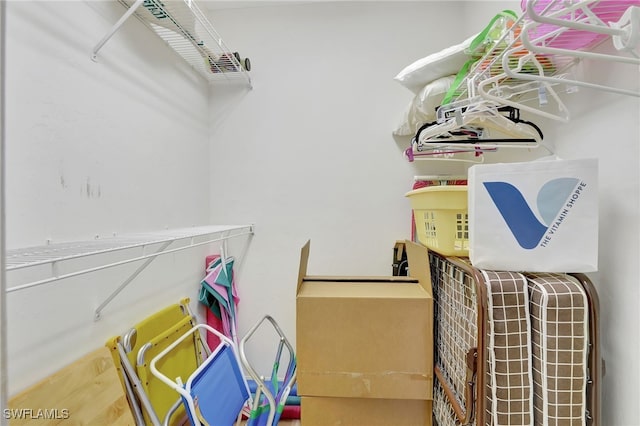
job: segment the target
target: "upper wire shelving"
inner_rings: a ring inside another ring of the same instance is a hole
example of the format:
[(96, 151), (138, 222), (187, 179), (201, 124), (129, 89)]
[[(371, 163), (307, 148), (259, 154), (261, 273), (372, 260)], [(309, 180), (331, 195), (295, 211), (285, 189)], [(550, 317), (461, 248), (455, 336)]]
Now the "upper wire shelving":
[[(511, 29), (476, 65), (466, 79), (462, 99), (477, 96), (481, 99), (501, 105), (509, 105), (540, 116), (564, 122), (569, 121), (569, 113), (558, 94), (564, 92), (574, 92), (579, 86), (632, 96), (640, 96), (639, 88), (608, 85), (589, 81), (577, 76), (576, 65), (585, 59), (624, 63), (633, 66), (640, 66), (640, 60), (635, 50), (640, 39), (640, 0), (613, 0), (609, 1), (587, 0), (529, 0), (522, 15)], [(615, 53), (605, 54), (596, 53), (594, 49), (607, 42), (612, 42), (616, 49)]]
[(117, 0), (128, 10), (101, 40), (97, 43), (92, 52), (91, 59), (96, 60), (99, 51), (118, 30), (130, 16), (134, 15), (155, 33), (194, 69), (209, 82), (217, 82), (232, 81), (243, 83), (251, 87), (251, 79), (248, 72), (251, 68), (249, 58), (242, 59), (239, 54), (228, 48), (221, 37), (194, 0)]
[[(404, 153), (407, 159), (464, 161), (473, 163), (484, 162), (484, 152), (493, 152), (502, 147), (531, 149), (541, 147), (551, 154), (551, 150), (542, 140), (542, 131), (531, 122), (519, 120), (520, 111), (562, 122), (570, 121), (570, 113), (562, 98), (562, 93), (571, 93), (582, 87), (631, 96), (640, 97), (640, 88), (637, 83), (604, 78), (609, 82), (598, 83), (579, 76), (581, 70), (577, 65), (585, 59), (620, 63), (636, 67), (640, 64), (638, 49), (640, 41), (640, 0), (523, 0), (524, 13), (518, 17), (504, 17), (491, 23), (495, 26), (489, 36), (473, 50), (466, 51), (472, 57), (456, 77), (450, 95), (437, 110), (435, 123), (427, 123), (419, 129), (410, 146)], [(514, 123), (504, 119), (505, 111), (518, 116), (515, 122), (532, 125), (538, 132), (515, 132)], [(496, 130), (508, 136), (494, 144), (488, 143)], [(598, 53), (604, 48), (613, 53)]]

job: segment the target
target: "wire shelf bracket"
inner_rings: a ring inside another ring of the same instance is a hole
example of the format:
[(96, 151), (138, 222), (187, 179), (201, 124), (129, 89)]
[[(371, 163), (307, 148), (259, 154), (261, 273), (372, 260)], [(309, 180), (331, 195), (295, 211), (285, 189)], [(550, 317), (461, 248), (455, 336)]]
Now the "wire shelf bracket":
[[(6, 250), (6, 273), (14, 271), (44, 265), (50, 265), (51, 273), (49, 277), (6, 288), (5, 292), (9, 293), (47, 284), (57, 281), (90, 273), (134, 262), (144, 261), (132, 274), (99, 305), (95, 312), (95, 320), (99, 319), (104, 308), (148, 266), (153, 260), (159, 256), (241, 236), (254, 234), (254, 225), (207, 226), (167, 230), (153, 233), (111, 237), (88, 241), (53, 244), (22, 249)], [(62, 274), (58, 274), (58, 265), (72, 260), (99, 256), (117, 252), (131, 252), (131, 249), (142, 249), (142, 254), (129, 255), (125, 259), (101, 264), (95, 267), (81, 268)], [(169, 248), (173, 242), (183, 242), (179, 247)]]

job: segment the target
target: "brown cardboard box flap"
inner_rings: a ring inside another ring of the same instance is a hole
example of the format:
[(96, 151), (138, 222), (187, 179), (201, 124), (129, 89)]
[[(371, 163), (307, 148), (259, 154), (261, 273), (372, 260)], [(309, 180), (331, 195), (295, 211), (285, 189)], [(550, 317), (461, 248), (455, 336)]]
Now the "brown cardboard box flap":
[(300, 291), (303, 281), (326, 281), (349, 282), (365, 281), (368, 282), (419, 282), (428, 293), (432, 296), (432, 290), (427, 248), (411, 241), (405, 240), (404, 244), (410, 266), (414, 265), (415, 272), (410, 276), (338, 276), (312, 275), (307, 275), (310, 252), (310, 240), (308, 240), (302, 248), (300, 257), (299, 270), (296, 293)]
[(407, 240), (405, 241), (405, 245), (409, 267), (409, 272), (413, 278), (417, 278), (420, 283), (429, 295), (433, 296), (428, 250), (426, 247), (421, 245)]
[(297, 284), (296, 293), (300, 291), (303, 281), (307, 274), (308, 261), (309, 257), (310, 249), (310, 241), (309, 239), (301, 249), (301, 254), (299, 268), (298, 280)]

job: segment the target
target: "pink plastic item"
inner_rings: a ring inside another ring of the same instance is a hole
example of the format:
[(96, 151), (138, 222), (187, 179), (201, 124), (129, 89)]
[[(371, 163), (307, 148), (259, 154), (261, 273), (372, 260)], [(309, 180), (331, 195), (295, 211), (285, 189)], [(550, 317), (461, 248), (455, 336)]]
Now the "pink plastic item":
[[(206, 309), (206, 323), (214, 329), (223, 333), (223, 324), (220, 318), (217, 317), (210, 309)], [(220, 344), (220, 340), (217, 336), (212, 333), (206, 333), (206, 338), (209, 348), (215, 348)], [(205, 265), (205, 270), (213, 261), (219, 257), (219, 254), (206, 256)]]
[[(640, 0), (600, 0), (586, 5), (573, 12), (554, 17), (569, 22), (575, 22), (594, 23), (589, 21), (584, 9), (589, 11), (607, 25), (611, 22), (617, 22), (629, 7), (640, 5)], [(550, 36), (545, 41), (545, 46), (548, 47), (572, 50), (584, 50), (596, 45), (608, 37), (607, 35), (585, 30), (580, 30), (573, 28), (568, 28), (555, 37)], [(521, 0), (522, 11), (527, 12), (527, 3), (533, 3), (533, 9), (537, 16), (545, 16), (565, 8), (565, 1), (557, 0)], [(549, 35), (562, 27), (549, 23), (539, 23), (536, 27), (528, 32), (529, 39), (536, 45), (535, 39)], [(572, 4), (580, 2), (576, 0)]]

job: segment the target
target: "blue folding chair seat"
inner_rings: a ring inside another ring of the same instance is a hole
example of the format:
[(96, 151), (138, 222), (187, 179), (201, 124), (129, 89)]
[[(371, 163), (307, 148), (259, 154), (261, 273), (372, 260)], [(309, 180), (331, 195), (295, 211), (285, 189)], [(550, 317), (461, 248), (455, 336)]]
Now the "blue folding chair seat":
[[(155, 357), (151, 362), (151, 370), (153, 374), (181, 395), (191, 423), (195, 425), (213, 425), (218, 426), (233, 425), (240, 417), (244, 406), (252, 406), (252, 400), (248, 385), (244, 377), (234, 343), (228, 338), (206, 324), (199, 324), (184, 334)], [(168, 354), (182, 341), (201, 328), (217, 335), (221, 342), (208, 358), (192, 373), (184, 384), (180, 377), (173, 381), (157, 370), (156, 363), (162, 358)]]
[[(218, 424), (225, 425), (234, 423), (250, 395), (246, 386), (235, 355), (231, 346), (223, 346), (218, 352), (210, 357), (214, 359), (188, 380), (185, 387), (194, 400), (195, 411), (199, 421), (213, 424), (212, 419)], [(185, 405), (190, 402), (183, 397)], [(192, 420), (193, 424), (198, 424)]]

